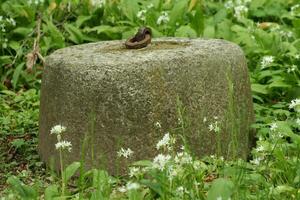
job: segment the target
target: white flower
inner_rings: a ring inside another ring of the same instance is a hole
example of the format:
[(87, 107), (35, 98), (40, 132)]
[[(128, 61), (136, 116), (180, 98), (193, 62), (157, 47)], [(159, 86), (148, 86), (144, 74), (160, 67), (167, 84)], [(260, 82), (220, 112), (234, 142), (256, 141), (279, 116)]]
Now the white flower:
[(220, 128), (217, 120), (215, 123), (209, 125), (208, 127), (209, 131), (214, 131), (215, 133), (219, 133), (220, 132)]
[(192, 164), (193, 159), (192, 158), (188, 153), (184, 152), (179, 152), (181, 153), (177, 153), (174, 159), (175, 163), (182, 164), (180, 165), (188, 164)]
[(234, 6), (233, 1), (229, 0), (231, 1), (227, 1), (224, 5), (226, 9), (232, 9)]
[(300, 54), (297, 54), (293, 57), (295, 57), (295, 59), (300, 59)]
[(123, 157), (128, 158), (133, 154), (133, 152), (129, 147), (126, 151), (124, 148), (121, 148), (117, 153), (119, 157)]
[(153, 167), (158, 169), (162, 171), (163, 169), (164, 171), (165, 166), (169, 161), (171, 158), (171, 156), (170, 155), (166, 155), (160, 154), (156, 156), (153, 161)]
[(153, 3), (150, 3), (147, 7), (147, 9), (150, 9), (154, 7)]
[(257, 153), (258, 152), (261, 152), (265, 150), (263, 146), (261, 144), (260, 146), (256, 148)]
[(56, 142), (55, 146), (57, 150), (62, 149), (66, 149), (70, 152), (71, 152), (72, 146), (71, 142), (67, 141), (61, 141), (57, 143)]
[(170, 20), (167, 12), (163, 11), (157, 20), (157, 25), (166, 24)]
[(294, 107), (294, 109), (298, 106), (300, 105), (300, 99), (296, 99), (292, 100), (289, 106), (289, 109), (293, 109)]
[(170, 134), (168, 133), (166, 133), (162, 139), (156, 144), (156, 149), (160, 149), (161, 147), (168, 146), (170, 143), (171, 137), (170, 139)]
[(128, 191), (129, 190), (136, 190), (140, 188), (140, 185), (137, 183), (133, 182), (129, 182), (126, 187)]
[(210, 124), (208, 128), (209, 128), (209, 131), (213, 131), (214, 129), (214, 128), (213, 124)]
[(300, 126), (300, 118), (297, 118), (296, 120), (296, 124)]
[(182, 186), (178, 187), (176, 190), (176, 194), (181, 197), (185, 194), (188, 194), (189, 193), (187, 189)]
[(261, 63), (261, 67), (262, 69), (268, 66), (272, 63), (274, 62), (274, 57), (272, 56), (264, 56), (262, 59)]
[(118, 191), (122, 193), (125, 193), (127, 190), (125, 186), (122, 186), (118, 188)]
[(294, 71), (298, 68), (297, 67), (296, 65), (293, 65), (289, 68), (288, 68), (287, 72), (289, 73)]
[(156, 122), (155, 125), (156, 128), (160, 129), (161, 127), (161, 126), (160, 122)]
[(276, 123), (275, 122), (271, 124), (270, 129), (271, 131), (275, 131), (278, 127)]
[(61, 125), (54, 125), (56, 126), (52, 127), (52, 130), (51, 128), (50, 134), (61, 134), (66, 131), (66, 127), (65, 127)]
[(256, 165), (259, 165), (260, 163), (263, 159), (264, 158), (258, 157), (256, 158), (255, 159), (250, 161), (252, 163)]
[(296, 15), (295, 11), (299, 8), (300, 8), (300, 4), (297, 4), (291, 7), (291, 15), (294, 15), (292, 16)]
[(105, 4), (105, 0), (91, 0), (91, 5), (96, 7), (100, 7), (100, 8)]
[(248, 10), (248, 9), (247, 7), (243, 5), (238, 5), (240, 6), (236, 6), (234, 9), (234, 13), (235, 11), (234, 15), (237, 19), (241, 19), (243, 16), (243, 15), (247, 14)]
[(145, 21), (146, 20), (146, 16), (145, 16), (147, 12), (147, 10), (141, 10), (137, 13), (136, 17), (137, 15), (137, 19), (138, 17), (141, 21)]
[(207, 118), (205, 116), (203, 119), (204, 124), (207, 120)]
[(129, 176), (132, 177), (136, 176), (140, 171), (140, 168), (136, 167), (131, 167), (130, 169)]

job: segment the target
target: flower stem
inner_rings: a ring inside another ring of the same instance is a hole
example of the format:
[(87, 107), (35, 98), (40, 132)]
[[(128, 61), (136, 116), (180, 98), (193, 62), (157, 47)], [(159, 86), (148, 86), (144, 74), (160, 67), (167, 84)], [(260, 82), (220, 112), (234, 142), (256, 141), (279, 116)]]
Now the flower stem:
[(63, 158), (62, 149), (59, 149), (60, 160), (60, 164), (61, 170), (60, 168), (61, 172), (62, 190), (62, 196), (65, 196), (65, 176), (63, 164)]

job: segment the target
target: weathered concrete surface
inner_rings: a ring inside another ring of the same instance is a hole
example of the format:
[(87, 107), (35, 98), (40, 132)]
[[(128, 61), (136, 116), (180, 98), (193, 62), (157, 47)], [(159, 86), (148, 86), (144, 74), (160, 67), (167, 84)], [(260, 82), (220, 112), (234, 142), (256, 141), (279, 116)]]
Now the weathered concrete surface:
[[(67, 162), (79, 160), (83, 140), (86, 135), (93, 139), (86, 145), (85, 156), (87, 166), (93, 164), (105, 167), (113, 174), (118, 174), (120, 169), (125, 169), (123, 159), (119, 159), (116, 152), (122, 147), (134, 150), (133, 158), (126, 162), (142, 159), (151, 159), (157, 152), (154, 146), (166, 131), (176, 134), (182, 133), (181, 129), (173, 130), (182, 126), (178, 124), (178, 110), (183, 109), (184, 135), (195, 155), (200, 156), (218, 153), (228, 158), (237, 156), (246, 158), (253, 135), (249, 127), (254, 120), (253, 108), (247, 67), (244, 55), (238, 46), (224, 40), (194, 40), (174, 38), (154, 39), (151, 46), (138, 50), (128, 50), (123, 47), (123, 41), (112, 41), (86, 44), (60, 49), (48, 57), (43, 75), (41, 95), (39, 148), (40, 155), (44, 161), (48, 162), (53, 155), (56, 161), (58, 155), (55, 149), (56, 137), (49, 134), (51, 127), (60, 123), (68, 128), (64, 138), (72, 142), (73, 146), (72, 152), (65, 157)], [(219, 135), (209, 130), (208, 126), (216, 121), (215, 115), (221, 129)], [(162, 128), (161, 132), (153, 125), (160, 121)], [(206, 116), (207, 122), (202, 121)], [(57, 168), (59, 163), (55, 161)]]

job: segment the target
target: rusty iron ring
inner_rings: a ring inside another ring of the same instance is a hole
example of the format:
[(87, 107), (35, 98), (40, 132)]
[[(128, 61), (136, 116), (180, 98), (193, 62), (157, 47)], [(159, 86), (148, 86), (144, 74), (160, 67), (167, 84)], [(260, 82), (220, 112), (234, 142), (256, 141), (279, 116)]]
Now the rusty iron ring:
[(152, 33), (151, 29), (147, 27), (141, 27), (135, 35), (135, 36), (132, 37), (126, 40), (125, 45), (127, 49), (138, 49), (146, 47), (147, 45), (151, 43), (151, 39)]

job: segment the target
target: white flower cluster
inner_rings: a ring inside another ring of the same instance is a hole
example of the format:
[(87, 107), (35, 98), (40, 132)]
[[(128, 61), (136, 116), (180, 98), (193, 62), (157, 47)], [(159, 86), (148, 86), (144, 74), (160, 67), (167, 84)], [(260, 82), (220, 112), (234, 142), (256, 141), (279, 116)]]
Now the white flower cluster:
[(262, 58), (261, 65), (262, 70), (263, 69), (269, 66), (274, 62), (274, 56), (265, 56)]
[(126, 186), (126, 189), (129, 190), (136, 190), (140, 188), (140, 185), (138, 183), (134, 182), (128, 182)]
[(63, 140), (62, 139), (62, 134), (66, 131), (66, 127), (65, 127), (61, 125), (55, 125), (55, 126), (51, 128), (50, 133), (51, 134), (53, 134), (57, 136), (57, 141), (59, 141), (55, 144), (55, 148), (58, 150), (62, 150), (66, 149), (70, 152), (71, 152), (72, 146), (71, 142)]
[(154, 6), (152, 3), (150, 4), (145, 8), (147, 9), (143, 9), (139, 11), (136, 15), (136, 17), (142, 21), (144, 21), (145, 23), (146, 19), (146, 15), (148, 11), (149, 10), (153, 8)]
[(252, 163), (256, 165), (259, 165), (262, 160), (263, 162), (263, 157), (256, 157), (256, 158), (250, 161), (250, 163)]
[(238, 0), (234, 1), (230, 0), (231, 1), (227, 1), (224, 5), (226, 9), (231, 10), (233, 9), (234, 11), (234, 17), (238, 19), (238, 20), (244, 17), (248, 12), (248, 6), (247, 8), (248, 4), (252, 1), (250, 0)]
[(50, 134), (54, 134), (58, 135), (61, 134), (66, 131), (66, 127), (65, 127), (61, 125), (56, 125), (53, 127), (52, 128), (50, 132)]
[(59, 141), (59, 142), (55, 144), (55, 146), (57, 150), (62, 149), (66, 149), (70, 152), (71, 152), (72, 146), (71, 142), (67, 141)]
[(193, 160), (191, 156), (186, 152), (180, 152), (176, 154), (175, 159), (174, 158), (175, 163), (182, 165), (188, 164), (192, 164), (193, 162)]
[(140, 10), (137, 14), (136, 17), (137, 15), (137, 19), (138, 17), (141, 21), (145, 21), (146, 20), (146, 16), (147, 10), (143, 9), (144, 10)]
[(294, 72), (297, 68), (297, 66), (295, 65), (291, 65), (287, 70), (288, 73)]
[(127, 149), (121, 148), (117, 153), (119, 157), (129, 158), (133, 153), (133, 151), (129, 148)]
[(11, 17), (7, 18), (2, 16), (0, 16), (0, 28), (1, 32), (4, 32), (2, 33), (6, 32), (6, 27), (7, 25), (16, 26), (16, 21), (12, 18)]
[(215, 122), (209, 125), (208, 127), (209, 131), (214, 131), (215, 133), (219, 133), (220, 131), (219, 123), (220, 122), (216, 121)]
[(300, 105), (300, 99), (297, 98), (297, 99), (292, 100), (289, 106), (289, 109), (295, 109), (295, 110), (300, 112), (300, 107), (299, 109)]
[(278, 124), (277, 126), (276, 122), (272, 123), (270, 126), (270, 130), (272, 131), (276, 131), (277, 127), (278, 129)]
[(156, 156), (153, 160), (153, 168), (159, 169), (159, 170), (163, 171), (165, 168), (167, 163), (170, 161), (171, 157), (170, 155), (166, 155), (160, 154)]
[(293, 16), (297, 15), (297, 11), (296, 13), (297, 10), (299, 15), (300, 11), (300, 4), (295, 4), (297, 5), (292, 6), (290, 12), (291, 15)]
[(169, 14), (165, 11), (164, 10), (158, 18), (156, 24), (157, 22), (157, 25), (165, 24), (169, 22), (170, 18), (169, 19)]
[(44, 3), (44, 0), (28, 0), (28, 4), (33, 4), (38, 5)]
[(104, 6), (105, 4), (105, 0), (92, 0), (90, 1), (92, 6), (96, 7), (100, 7), (100, 8)]
[(300, 125), (300, 118), (297, 118), (296, 121), (296, 123), (299, 127)]

